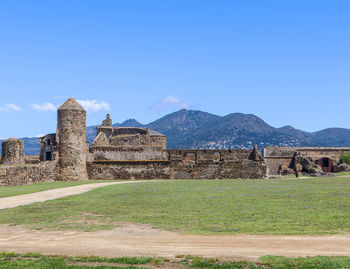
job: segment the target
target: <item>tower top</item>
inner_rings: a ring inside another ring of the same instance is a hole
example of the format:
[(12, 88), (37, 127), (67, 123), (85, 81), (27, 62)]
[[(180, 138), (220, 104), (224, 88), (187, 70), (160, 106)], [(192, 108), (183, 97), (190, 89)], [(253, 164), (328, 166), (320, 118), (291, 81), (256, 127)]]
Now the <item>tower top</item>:
[(72, 97), (71, 97), (63, 103), (58, 109), (59, 110), (78, 110), (85, 111), (81, 105)]

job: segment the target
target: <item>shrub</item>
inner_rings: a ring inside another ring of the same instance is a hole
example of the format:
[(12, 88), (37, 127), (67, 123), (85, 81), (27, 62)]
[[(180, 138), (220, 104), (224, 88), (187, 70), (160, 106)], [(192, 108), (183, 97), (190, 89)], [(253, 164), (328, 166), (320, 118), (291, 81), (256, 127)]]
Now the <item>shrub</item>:
[(342, 163), (349, 164), (350, 166), (350, 152), (346, 152), (340, 156), (340, 163)]

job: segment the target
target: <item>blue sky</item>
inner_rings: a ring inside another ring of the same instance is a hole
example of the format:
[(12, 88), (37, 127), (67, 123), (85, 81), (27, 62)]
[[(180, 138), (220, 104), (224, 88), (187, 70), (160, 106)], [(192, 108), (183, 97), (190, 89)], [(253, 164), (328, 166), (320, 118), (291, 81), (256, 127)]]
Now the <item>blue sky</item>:
[(314, 131), (329, 127), (339, 127), (350, 128), (348, 116), (350, 93), (350, 1), (295, 0), (217, 1), (194, 0), (154, 1), (142, 0), (106, 1), (33, 1), (2, 0), (0, 4), (0, 137), (23, 137), (54, 132), (56, 127), (56, 115), (55, 108), (71, 95), (82, 102), (88, 110), (88, 125), (100, 124), (106, 113), (110, 113), (114, 123), (134, 117), (141, 122), (148, 123), (168, 113), (182, 108), (195, 109), (221, 115), (236, 112), (256, 114), (272, 126), (279, 127), (287, 124), (308, 131)]

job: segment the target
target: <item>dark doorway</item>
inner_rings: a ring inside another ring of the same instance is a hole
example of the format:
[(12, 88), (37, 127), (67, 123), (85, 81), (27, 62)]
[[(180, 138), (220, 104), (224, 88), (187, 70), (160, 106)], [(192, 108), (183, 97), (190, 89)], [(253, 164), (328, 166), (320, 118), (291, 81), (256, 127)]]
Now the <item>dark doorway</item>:
[(322, 158), (322, 167), (329, 167), (329, 159), (327, 158)]
[(46, 152), (45, 161), (51, 161), (52, 159), (52, 152)]
[(325, 172), (333, 172), (333, 160), (329, 158), (323, 157), (325, 158), (318, 159), (316, 162), (317, 165), (321, 166), (321, 167), (324, 173)]

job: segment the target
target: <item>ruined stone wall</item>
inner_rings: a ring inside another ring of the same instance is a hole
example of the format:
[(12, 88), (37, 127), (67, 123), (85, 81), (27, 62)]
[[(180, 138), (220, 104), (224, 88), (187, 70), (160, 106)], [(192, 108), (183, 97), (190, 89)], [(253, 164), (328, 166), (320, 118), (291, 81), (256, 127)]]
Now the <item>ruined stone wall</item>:
[(32, 165), (0, 165), (0, 186), (11, 186), (22, 185), (41, 182), (51, 182), (57, 180), (57, 161), (53, 161)]
[(244, 160), (242, 161), (236, 161), (220, 163), (207, 163), (203, 162), (195, 164), (189, 164), (185, 165), (181, 162), (159, 161), (99, 161), (91, 162), (87, 164), (89, 179), (227, 179), (250, 178), (266, 178), (266, 165), (260, 164), (260, 163), (248, 160)]
[(150, 139), (150, 146), (153, 147), (160, 147), (163, 149), (161, 150), (166, 150), (166, 148), (167, 138), (164, 136), (151, 136)]
[(167, 150), (164, 158), (168, 160), (140, 161), (94, 161), (87, 164), (89, 178), (92, 179), (180, 179), (220, 179), (229, 178), (233, 179), (240, 178), (265, 178), (267, 175), (267, 167), (263, 162), (248, 160), (251, 151), (247, 150)]
[(232, 149), (226, 150), (208, 149), (204, 150), (188, 149), (177, 149), (175, 150), (168, 150), (166, 151), (168, 155), (168, 160), (175, 161), (192, 161), (196, 162), (205, 161), (217, 161), (215, 162), (234, 160), (232, 161), (244, 160), (248, 159), (251, 152), (250, 150), (246, 150)]
[(58, 155), (58, 150), (56, 138), (56, 134), (49, 134), (39, 139), (41, 140), (40, 141), (39, 148), (40, 160), (41, 162), (55, 160), (53, 159), (57, 159)]
[(288, 168), (292, 160), (292, 158), (286, 157), (268, 157), (270, 158), (265, 158), (265, 163), (267, 166), (268, 170), (268, 175), (273, 176), (273, 175), (277, 175), (279, 174), (279, 170), (281, 166)]
[(163, 160), (163, 153), (162, 148), (156, 147), (132, 147), (134, 148), (127, 147), (123, 147), (113, 148), (106, 146), (108, 147), (91, 147), (90, 152), (93, 156), (93, 160), (117, 160), (121, 161), (126, 160)]
[(96, 161), (94, 162), (87, 163), (87, 167), (89, 179), (170, 179), (170, 161)]
[(315, 161), (323, 158), (327, 158), (331, 159), (333, 163), (338, 163), (341, 155), (346, 152), (350, 152), (350, 148), (346, 147), (267, 147), (263, 149), (263, 156), (268, 167), (268, 171), (269, 175), (277, 175), (279, 171), (280, 166), (288, 167), (292, 160), (293, 156), (295, 152), (299, 152), (302, 157), (308, 157)]
[(248, 160), (239, 160), (237, 161), (232, 161), (220, 162), (216, 163), (212, 161), (203, 161), (195, 163), (177, 162), (172, 162), (171, 169), (172, 174), (173, 172), (173, 178), (178, 179), (224, 179), (257, 178), (261, 179), (266, 177), (266, 165), (256, 162)]
[(292, 158), (295, 152), (300, 152), (301, 155), (305, 157), (320, 158), (326, 157), (339, 160), (340, 156), (346, 152), (350, 152), (350, 148), (348, 147), (267, 147), (263, 149), (263, 156), (264, 158), (275, 157), (288, 157)]
[(1, 163), (4, 164), (23, 164), (25, 163), (24, 150), (24, 141), (20, 140), (16, 138), (11, 138), (2, 142), (2, 150)]
[(133, 134), (131, 135), (125, 135), (111, 136), (110, 138), (110, 142), (111, 146), (121, 147), (125, 146), (132, 147), (136, 147), (142, 145), (141, 141), (145, 142), (143, 141), (145, 140), (141, 140), (140, 134)]

